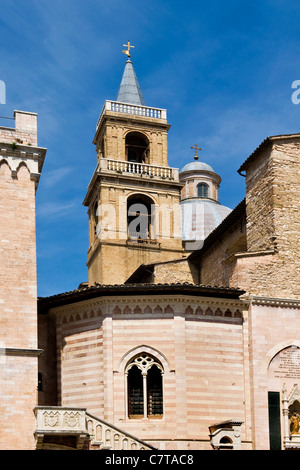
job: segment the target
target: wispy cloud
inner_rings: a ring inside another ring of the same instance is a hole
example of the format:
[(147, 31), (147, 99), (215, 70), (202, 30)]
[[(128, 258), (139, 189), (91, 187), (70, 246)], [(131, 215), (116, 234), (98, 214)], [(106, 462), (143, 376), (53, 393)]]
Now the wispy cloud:
[(42, 204), (37, 207), (37, 217), (39, 218), (56, 219), (68, 216), (74, 215), (74, 210), (77, 206), (78, 209), (78, 200), (75, 200), (65, 204), (58, 202), (59, 203), (51, 202)]
[(57, 185), (57, 184), (62, 182), (65, 178), (67, 176), (73, 171), (73, 168), (69, 167), (63, 167), (61, 168), (55, 169), (47, 172), (45, 178), (43, 182), (44, 186), (48, 188)]

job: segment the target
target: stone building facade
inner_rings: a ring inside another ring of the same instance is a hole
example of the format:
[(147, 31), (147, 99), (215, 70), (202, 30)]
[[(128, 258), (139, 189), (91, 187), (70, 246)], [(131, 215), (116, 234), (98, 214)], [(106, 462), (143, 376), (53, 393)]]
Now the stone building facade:
[[(34, 115), (16, 112), (16, 129), (1, 129), (1, 158), (0, 165), (1, 217), (8, 222), (1, 232), (1, 319), (4, 347), (2, 374), (1, 448), (52, 449), (138, 449), (183, 450), (237, 449), (248, 450), (300, 448), (299, 414), (300, 406), (299, 197), (299, 159), (300, 135), (268, 137), (240, 167), (239, 171), (246, 181), (245, 199), (213, 228), (196, 250), (186, 250), (181, 235), (180, 202), (186, 198), (187, 184), (168, 163), (167, 134), (169, 126), (165, 109), (146, 107), (130, 59), (126, 64), (117, 101), (106, 101), (98, 122), (94, 143), (97, 151), (97, 165), (84, 201), (88, 213), (90, 246), (87, 254), (88, 280), (72, 291), (36, 300), (34, 198), (45, 150), (37, 147)], [(15, 227), (19, 197), (29, 216)], [(16, 423), (22, 427), (22, 442), (17, 438)], [(24, 141), (11, 146), (11, 135)], [(220, 180), (213, 175), (216, 190)], [(19, 116), (23, 123), (19, 130), (17, 123)]]

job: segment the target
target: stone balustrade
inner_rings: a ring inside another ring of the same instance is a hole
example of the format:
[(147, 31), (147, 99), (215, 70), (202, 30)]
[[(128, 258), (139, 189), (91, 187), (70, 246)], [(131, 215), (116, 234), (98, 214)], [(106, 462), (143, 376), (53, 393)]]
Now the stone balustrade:
[(87, 413), (86, 417), (87, 421), (87, 428), (89, 433), (91, 437), (91, 447), (96, 448), (114, 450), (149, 450), (153, 448), (144, 442), (121, 430)]
[(99, 170), (107, 170), (115, 172), (122, 174), (124, 173), (134, 175), (144, 175), (152, 178), (167, 179), (178, 181), (178, 177), (179, 173), (178, 169), (174, 168), (157, 166), (141, 163), (136, 162), (124, 161), (111, 159), (101, 158), (99, 164)]
[(106, 111), (110, 111), (124, 114), (128, 114), (150, 118), (167, 120), (167, 113), (166, 109), (163, 109), (132, 104), (115, 101), (106, 100), (99, 118), (97, 124), (97, 130), (103, 117)]
[(52, 406), (39, 406), (34, 409), (36, 420), (36, 428), (35, 435), (37, 443), (37, 449), (60, 448), (92, 449), (123, 450), (148, 450), (153, 448), (139, 439), (90, 414), (83, 408), (64, 407)]

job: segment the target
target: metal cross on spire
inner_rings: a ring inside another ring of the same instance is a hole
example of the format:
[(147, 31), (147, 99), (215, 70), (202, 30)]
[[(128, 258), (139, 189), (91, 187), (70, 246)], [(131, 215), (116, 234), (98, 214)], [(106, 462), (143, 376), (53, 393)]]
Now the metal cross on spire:
[(136, 47), (132, 45), (131, 45), (129, 41), (128, 42), (127, 44), (123, 44), (124, 47), (127, 47), (127, 50), (123, 50), (122, 52), (128, 56), (129, 59), (131, 57), (130, 53), (130, 49)]
[(190, 148), (195, 150), (195, 154), (194, 159), (197, 161), (199, 158), (198, 154), (198, 150), (201, 151), (202, 149), (201, 147), (200, 149), (196, 143), (194, 147), (193, 146)]

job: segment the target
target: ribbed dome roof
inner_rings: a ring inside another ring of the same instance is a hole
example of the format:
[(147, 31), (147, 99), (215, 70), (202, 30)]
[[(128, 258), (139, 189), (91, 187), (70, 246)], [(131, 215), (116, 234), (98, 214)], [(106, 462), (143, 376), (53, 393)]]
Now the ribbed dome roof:
[(189, 171), (207, 171), (214, 172), (213, 168), (209, 165), (203, 162), (195, 161), (184, 166), (180, 171), (180, 173), (186, 172)]

